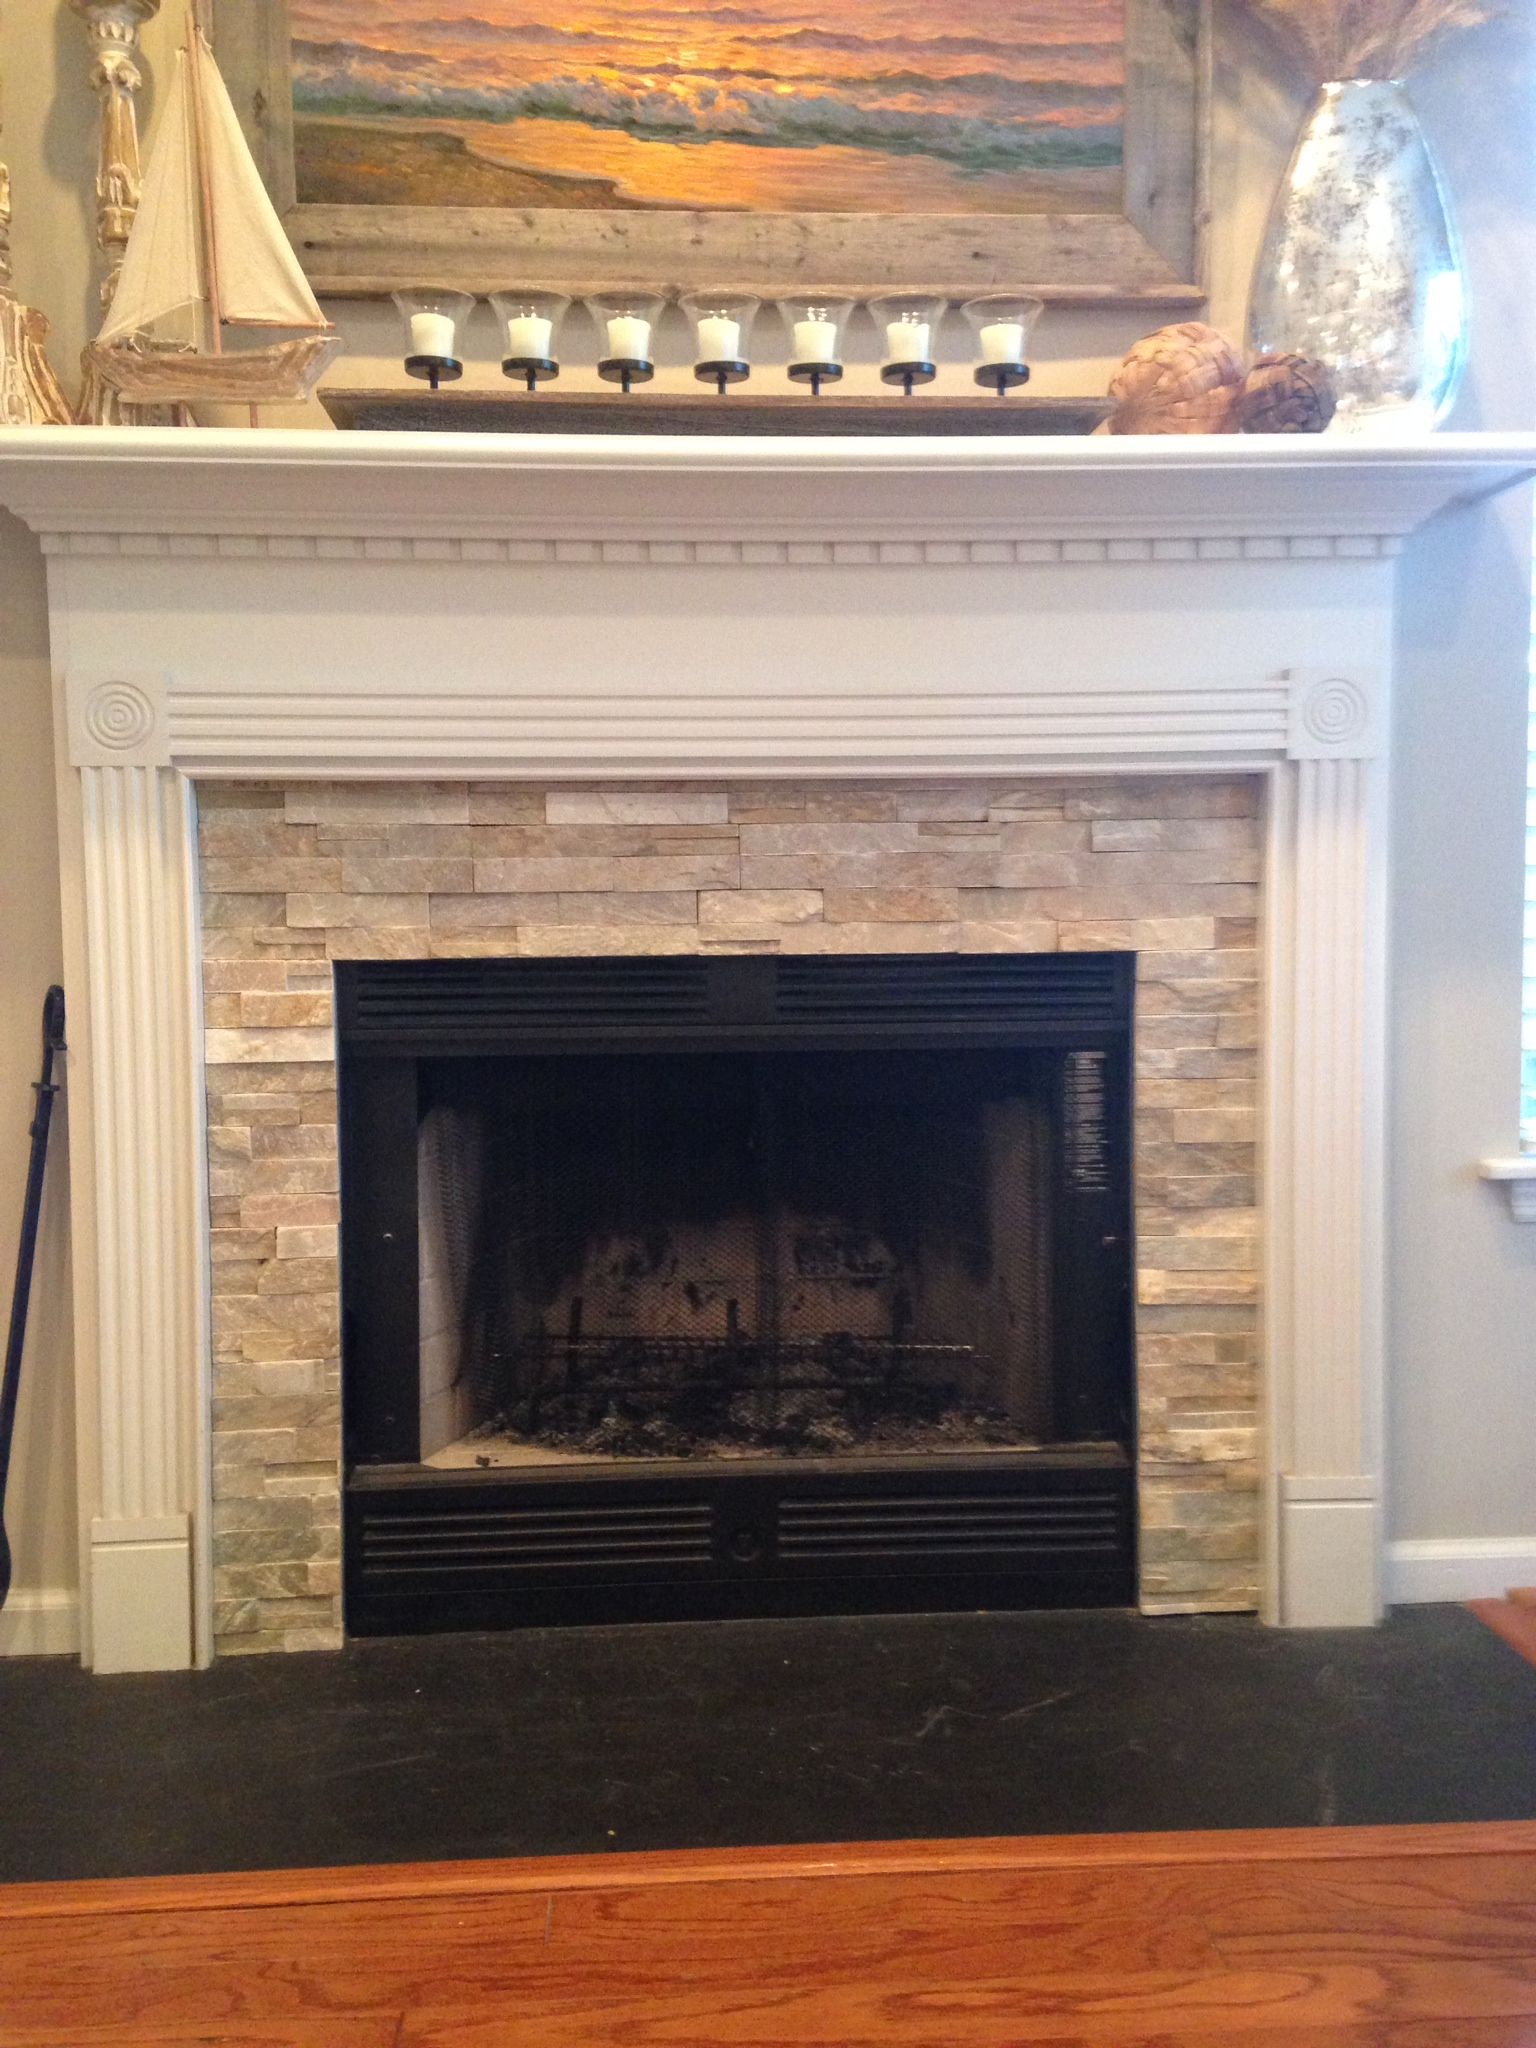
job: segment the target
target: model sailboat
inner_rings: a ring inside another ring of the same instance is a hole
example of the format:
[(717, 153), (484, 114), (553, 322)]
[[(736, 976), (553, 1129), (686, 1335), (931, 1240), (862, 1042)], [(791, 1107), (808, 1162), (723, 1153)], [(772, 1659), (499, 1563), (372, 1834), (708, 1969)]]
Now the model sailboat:
[[(148, 166), (114, 298), (88, 360), (123, 397), (139, 402), (232, 402), (254, 404), (305, 398), (342, 343), (310, 289), (242, 135), (235, 110), (201, 27), (194, 21), (178, 58), (175, 77)], [(301, 330), (295, 338), (257, 347), (225, 348), (226, 330)], [(166, 323), (179, 330), (179, 345), (165, 346)]]

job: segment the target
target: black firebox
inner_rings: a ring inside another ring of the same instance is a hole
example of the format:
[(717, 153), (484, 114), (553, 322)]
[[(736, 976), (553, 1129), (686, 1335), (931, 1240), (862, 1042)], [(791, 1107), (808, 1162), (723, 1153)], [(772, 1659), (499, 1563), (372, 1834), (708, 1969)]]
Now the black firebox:
[(349, 963), (336, 969), (341, 1054), (345, 1597), (351, 1631), (856, 1610), (1125, 1603), (1133, 1598), (1131, 1071), (1134, 957), (1115, 953), (1034, 956), (749, 956)]

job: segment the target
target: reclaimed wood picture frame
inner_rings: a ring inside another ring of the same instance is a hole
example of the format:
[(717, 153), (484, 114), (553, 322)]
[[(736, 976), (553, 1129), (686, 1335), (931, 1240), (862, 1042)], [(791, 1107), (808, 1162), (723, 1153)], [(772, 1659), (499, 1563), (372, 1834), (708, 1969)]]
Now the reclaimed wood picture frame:
[[(372, 102), (356, 103), (356, 76), (337, 70), (332, 115), (314, 114), (316, 57), (333, 66), (357, 61), (351, 44), (315, 41), (314, 26), (350, 21), (346, 0), (216, 0), (214, 23), (219, 58), (252, 147), (315, 289), (333, 296), (373, 297), (427, 281), (480, 291), (518, 282), (585, 292), (639, 284), (686, 289), (727, 282), (771, 298), (824, 287), (860, 293), (919, 288), (957, 298), (991, 290), (1028, 290), (1055, 304), (1193, 305), (1204, 299), (1210, 0), (1124, 0), (1122, 145), (1107, 175), (1020, 189), (1020, 211), (975, 211), (978, 190), (999, 190), (995, 176), (977, 181), (970, 211), (945, 211), (939, 189), (923, 211), (790, 211), (740, 203), (714, 208), (678, 204), (594, 204), (593, 179), (522, 176), (522, 204), (422, 204), (423, 185), (452, 184), (474, 199), (496, 183), (496, 168), (479, 158), (474, 180), (459, 175), (463, 121), (400, 120), (388, 147), (337, 147), (350, 121), (356, 136), (386, 133)], [(449, 174), (434, 179), (431, 153), (399, 144), (436, 125), (437, 161)], [(581, 203), (527, 203), (527, 197), (581, 182)], [(593, 34), (551, 8), (545, 38)], [(329, 119), (332, 160), (316, 169), (316, 119)], [(1007, 40), (1007, 7), (986, 15), (986, 35)], [(306, 192), (304, 181), (347, 189), (347, 204)], [(501, 121), (493, 141), (515, 155), (516, 124)], [(386, 64), (362, 75), (370, 92), (388, 91)], [(920, 111), (954, 81), (950, 74), (912, 102)], [(308, 99), (295, 117), (296, 49)], [(923, 46), (908, 33), (904, 61), (910, 67)], [(562, 89), (580, 58), (566, 55)], [(721, 17), (739, 21), (748, 10), (731, 7)], [(620, 139), (634, 159), (633, 127)], [(546, 141), (555, 123), (537, 121)]]

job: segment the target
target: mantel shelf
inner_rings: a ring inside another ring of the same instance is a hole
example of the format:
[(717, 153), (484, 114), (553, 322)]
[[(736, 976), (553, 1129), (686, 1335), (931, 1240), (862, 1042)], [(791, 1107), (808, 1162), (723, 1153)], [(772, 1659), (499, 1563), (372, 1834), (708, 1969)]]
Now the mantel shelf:
[(67, 428), (9, 431), (0, 445), (0, 501), (42, 534), (513, 536), (868, 538), (1058, 535), (1094, 538), (1408, 535), (1445, 507), (1491, 496), (1536, 477), (1536, 434), (1449, 435), (1378, 445), (1343, 437), (1076, 437), (1054, 440), (914, 436), (841, 438), (450, 434)]

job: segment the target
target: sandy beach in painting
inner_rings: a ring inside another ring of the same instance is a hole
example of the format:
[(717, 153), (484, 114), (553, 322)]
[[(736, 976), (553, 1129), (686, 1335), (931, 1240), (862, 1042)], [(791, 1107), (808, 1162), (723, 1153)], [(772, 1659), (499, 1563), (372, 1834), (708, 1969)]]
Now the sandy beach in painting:
[(294, 90), (299, 197), (309, 202), (598, 208), (624, 207), (963, 214), (1114, 210), (1121, 192), (1124, 37), (1123, 0), (1020, 0), (979, 20), (972, 0), (846, 0), (834, 17), (795, 0), (706, 0), (692, 7), (621, 0), (558, 9), (548, 0), (293, 0)]

